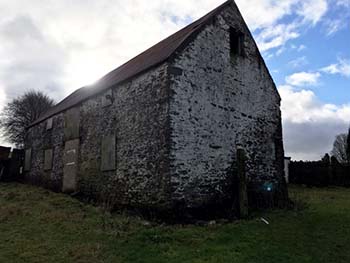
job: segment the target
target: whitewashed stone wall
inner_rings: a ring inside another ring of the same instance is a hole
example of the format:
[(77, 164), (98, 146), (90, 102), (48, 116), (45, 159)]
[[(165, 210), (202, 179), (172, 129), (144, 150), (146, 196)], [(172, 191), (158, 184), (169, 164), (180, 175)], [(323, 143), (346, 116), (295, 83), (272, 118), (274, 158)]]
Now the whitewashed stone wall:
[[(232, 170), (234, 171), (237, 145), (241, 145), (247, 153), (247, 174), (250, 182), (262, 185), (266, 182), (273, 182), (276, 187), (280, 188), (283, 169), (283, 151), (280, 106), (280, 97), (252, 38), (243, 21), (234, 8), (228, 8), (218, 15), (214, 21), (206, 26), (202, 32), (185, 48), (179, 57), (174, 60), (172, 67), (177, 68), (177, 74), (172, 74), (171, 81), (172, 96), (170, 105), (171, 133), (172, 144), (171, 151), (171, 181), (174, 201), (185, 203), (189, 207), (199, 207), (209, 203), (220, 203), (224, 198), (229, 198), (234, 190), (230, 185), (235, 179)], [(231, 59), (229, 30), (230, 26), (244, 33), (245, 37), (244, 48), (245, 57), (238, 56)], [(285, 193), (285, 189), (279, 189)]]
[[(164, 209), (195, 208), (219, 204), (231, 205), (238, 190), (234, 188), (237, 145), (243, 146), (247, 154), (247, 174), (251, 185), (261, 186), (267, 182), (273, 184), (282, 199), (287, 194), (283, 178), (283, 149), (280, 108), (280, 97), (252, 38), (236, 9), (231, 6), (218, 15), (175, 56), (170, 61), (139, 75), (128, 81), (77, 105), (79, 120), (78, 191), (84, 195), (103, 200), (110, 199), (117, 204), (135, 207)], [(53, 117), (53, 128), (48, 130), (45, 121), (29, 129), (25, 147), (31, 150), (31, 169), (26, 174), (28, 180), (58, 190), (62, 190), (63, 166), (63, 152), (66, 139), (64, 125), (65, 113), (60, 113)], [(244, 57), (230, 58), (229, 30), (231, 25), (245, 34)], [(111, 137), (111, 145), (115, 145), (115, 163), (101, 164), (102, 148), (107, 148), (108, 153), (112, 153), (108, 141)], [(44, 171), (44, 151), (48, 149), (53, 149), (53, 163), (52, 170)], [(113, 98), (110, 102), (105, 95), (109, 95)]]
[[(91, 99), (81, 104), (81, 125), (80, 134), (81, 138), (80, 165), (81, 180), (80, 187), (84, 192), (88, 192), (90, 188), (103, 198), (107, 193), (113, 193), (115, 201), (120, 204), (135, 206), (164, 206), (169, 200), (168, 147), (168, 92), (167, 65), (164, 64), (141, 75), (126, 83), (113, 88), (113, 95), (114, 101), (112, 105), (103, 107), (103, 95)], [(115, 164), (116, 170), (101, 172), (101, 143), (103, 136), (116, 135)]]
[[(25, 147), (31, 151), (31, 154), (29, 162), (30, 169), (25, 174), (27, 180), (35, 184), (41, 185), (60, 192), (62, 185), (63, 162), (61, 161), (63, 157), (64, 139), (64, 116), (62, 112), (52, 118), (52, 124), (54, 129), (47, 130), (47, 122), (45, 121), (35, 126), (30, 128), (27, 134)], [(53, 149), (53, 155), (52, 170), (44, 170), (44, 152), (48, 149)]]
[[(113, 103), (106, 105), (104, 93), (90, 99), (76, 106), (79, 110), (80, 115), (79, 140), (80, 138), (78, 169), (78, 191), (85, 195), (100, 199), (114, 199), (108, 200), (121, 205), (134, 206), (162, 206), (169, 205), (170, 200), (168, 156), (169, 135), (168, 110), (168, 91), (167, 64), (163, 64), (129, 81), (112, 88), (113, 92), (108, 91), (113, 97)], [(26, 149), (32, 149), (31, 168), (26, 174), (27, 179), (35, 183), (60, 191), (62, 187), (63, 171), (63, 154), (65, 141), (64, 130), (64, 112), (53, 117), (53, 126), (52, 130), (46, 130), (46, 121), (31, 128), (28, 132), (26, 143)], [(103, 137), (114, 135), (116, 139), (115, 150), (115, 169), (107, 171), (101, 171), (101, 148)], [(49, 171), (44, 171), (44, 150), (53, 148), (53, 168)]]

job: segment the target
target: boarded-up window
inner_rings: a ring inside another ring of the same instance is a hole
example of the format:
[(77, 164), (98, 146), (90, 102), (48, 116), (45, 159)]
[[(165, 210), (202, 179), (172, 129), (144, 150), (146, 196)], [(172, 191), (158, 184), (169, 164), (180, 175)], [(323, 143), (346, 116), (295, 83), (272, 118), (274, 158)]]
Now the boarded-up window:
[(67, 111), (66, 112), (64, 118), (64, 129), (65, 139), (66, 141), (75, 139), (79, 138), (79, 131), (80, 113), (80, 109), (78, 108), (74, 108)]
[(113, 135), (106, 136), (102, 138), (101, 153), (101, 171), (106, 171), (115, 170), (116, 168), (115, 154), (116, 140), (114, 133)]
[(63, 158), (64, 165), (63, 176), (63, 182), (62, 191), (65, 192), (75, 192), (77, 188), (77, 181), (78, 161), (79, 143), (79, 139), (74, 139), (76, 140), (66, 141), (65, 146)]
[(25, 157), (24, 170), (26, 171), (30, 171), (31, 165), (31, 149), (26, 149), (25, 152)]
[(53, 150), (51, 149), (47, 149), (46, 151), (45, 149), (44, 156), (44, 170), (51, 170), (52, 168), (53, 154)]
[(112, 89), (110, 89), (106, 91), (102, 96), (102, 107), (104, 107), (108, 106), (112, 104), (114, 99), (113, 96)]
[(46, 130), (51, 130), (53, 127), (53, 118), (49, 118), (47, 121), (46, 126)]

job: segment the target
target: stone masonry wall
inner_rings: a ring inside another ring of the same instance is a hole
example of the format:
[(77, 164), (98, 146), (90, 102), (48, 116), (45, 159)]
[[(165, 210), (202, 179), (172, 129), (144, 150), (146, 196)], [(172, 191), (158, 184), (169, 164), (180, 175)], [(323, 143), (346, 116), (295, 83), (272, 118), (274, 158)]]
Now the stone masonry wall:
[[(25, 148), (31, 150), (30, 171), (26, 171), (25, 176), (27, 180), (35, 184), (43, 186), (52, 189), (56, 191), (60, 191), (62, 187), (63, 162), (57, 160), (62, 160), (63, 156), (64, 142), (64, 116), (62, 112), (52, 118), (54, 129), (46, 130), (47, 125), (46, 121), (30, 128), (27, 134)], [(47, 149), (53, 149), (53, 163), (52, 170), (48, 171), (44, 171), (44, 151)]]
[[(117, 86), (106, 92), (90, 99), (77, 106), (79, 110), (80, 120), (79, 135), (80, 143), (78, 159), (78, 190), (85, 195), (100, 199), (115, 202), (120, 205), (135, 206), (166, 206), (170, 199), (168, 155), (169, 126), (168, 119), (168, 90), (167, 63), (154, 68), (128, 82)], [(26, 149), (32, 148), (31, 169), (26, 174), (28, 180), (60, 191), (62, 187), (63, 169), (63, 154), (65, 141), (64, 130), (64, 112), (53, 117), (53, 130), (46, 130), (47, 120), (29, 129), (26, 144)], [(109, 136), (116, 137), (115, 156), (115, 169), (107, 171), (101, 171), (101, 150), (102, 140)], [(53, 168), (49, 171), (44, 171), (44, 149), (53, 148)], [(106, 94), (113, 95), (112, 104), (106, 106), (105, 99)]]
[[(199, 207), (212, 203), (219, 203), (235, 194), (231, 184), (234, 179), (234, 173), (237, 145), (241, 145), (245, 150), (247, 155), (247, 174), (251, 185), (255, 183), (261, 185), (265, 182), (273, 182), (276, 187), (281, 187), (280, 191), (286, 193), (281, 180), (283, 173), (283, 150), (280, 105), (280, 98), (273, 82), (258, 52), (256, 45), (235, 6), (235, 4), (224, 10), (215, 18), (213, 22), (207, 25), (173, 62), (171, 66), (176, 73), (171, 75), (171, 84), (172, 96), (170, 106), (171, 131), (171, 182), (174, 202), (185, 203), (187, 207)], [(244, 56), (230, 57), (230, 41), (229, 30), (230, 26), (245, 34)]]
[[(221, 204), (225, 201), (235, 199), (238, 191), (234, 189), (237, 146), (243, 147), (247, 155), (247, 173), (250, 185), (257, 185), (262, 187), (264, 183), (271, 183), (283, 198), (287, 194), (283, 179), (283, 149), (280, 104), (280, 97), (266, 67), (248, 30), (238, 12), (233, 2), (230, 7), (225, 9), (203, 28), (199, 34), (171, 60), (103, 93), (76, 106), (77, 111), (60, 113), (53, 117), (53, 129), (47, 129), (47, 120), (29, 129), (26, 142), (26, 150), (31, 149), (30, 169), (26, 172), (27, 180), (37, 183), (61, 192), (64, 169), (64, 154), (65, 144), (68, 139), (79, 139), (77, 175), (78, 181), (76, 190), (86, 196), (119, 205), (146, 208), (175, 208), (179, 204), (184, 205), (188, 208), (197, 208), (214, 204)], [(245, 35), (244, 48), (244, 56), (230, 56), (229, 27), (237, 29)], [(52, 168), (45, 170), (45, 150), (53, 149)], [(67, 121), (77, 115), (78, 120), (67, 128)], [(116, 160), (102, 161), (102, 157), (107, 156)], [(75, 130), (77, 122), (79, 130)], [(114, 149), (109, 148), (115, 143)]]

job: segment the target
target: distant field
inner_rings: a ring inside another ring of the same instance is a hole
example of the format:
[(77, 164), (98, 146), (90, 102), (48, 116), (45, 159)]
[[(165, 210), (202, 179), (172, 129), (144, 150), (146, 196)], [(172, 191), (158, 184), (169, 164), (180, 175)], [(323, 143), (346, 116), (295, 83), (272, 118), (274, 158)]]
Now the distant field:
[[(290, 196), (297, 201), (297, 209), (288, 211), (269, 211), (262, 214), (257, 214), (255, 219), (220, 225), (204, 226), (148, 226), (140, 219), (119, 215), (109, 216), (92, 206), (86, 205), (65, 195), (53, 193), (43, 189), (19, 184), (0, 184), (0, 262), (168, 262), (282, 262), (350, 262), (350, 189), (337, 188), (317, 189), (309, 189), (294, 186), (290, 188)], [(261, 216), (271, 223), (268, 225), (259, 220)]]

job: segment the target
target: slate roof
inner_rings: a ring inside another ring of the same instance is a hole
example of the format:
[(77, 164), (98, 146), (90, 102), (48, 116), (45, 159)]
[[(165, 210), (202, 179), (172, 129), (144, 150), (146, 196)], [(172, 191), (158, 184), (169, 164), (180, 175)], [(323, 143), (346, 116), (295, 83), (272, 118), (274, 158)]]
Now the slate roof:
[(50, 117), (75, 106), (76, 105), (88, 99), (93, 96), (98, 94), (111, 87), (121, 83), (147, 70), (164, 62), (172, 56), (181, 46), (185, 44), (188, 39), (200, 31), (202, 27), (208, 23), (212, 18), (224, 8), (234, 1), (230, 0), (224, 3), (206, 15), (165, 39), (132, 59), (109, 73), (103, 77), (92, 86), (87, 87), (83, 87), (77, 90), (47, 111), (28, 127), (30, 127), (39, 123)]

